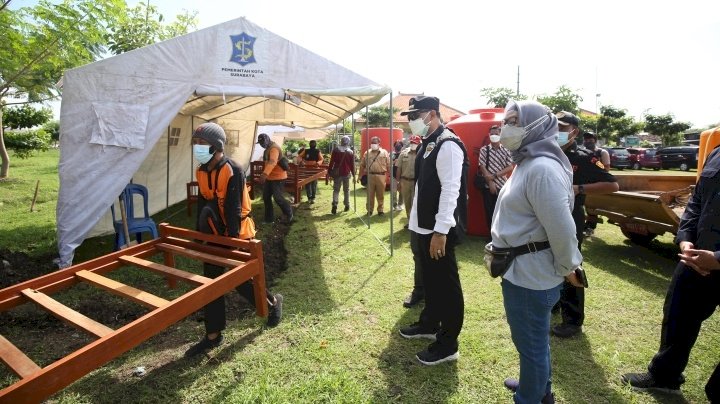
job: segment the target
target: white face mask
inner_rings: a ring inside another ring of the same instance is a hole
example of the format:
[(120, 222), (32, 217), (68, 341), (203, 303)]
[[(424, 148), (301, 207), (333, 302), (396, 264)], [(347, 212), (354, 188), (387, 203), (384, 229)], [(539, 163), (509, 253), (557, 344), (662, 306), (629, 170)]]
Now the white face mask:
[(425, 119), (429, 115), (429, 111), (424, 117), (409, 121), (409, 125), (410, 129), (413, 134), (422, 137), (424, 137), (427, 133), (430, 125), (425, 123)]
[(379, 150), (379, 144), (371, 144), (371, 149), (374, 151)]
[(210, 161), (213, 156), (209, 150), (211, 145), (203, 145), (197, 144), (193, 146), (193, 154), (196, 160), (198, 160), (201, 164), (205, 164)]
[(558, 136), (557, 140), (560, 147), (561, 147), (567, 144), (569, 140), (569, 132), (558, 132)]
[(524, 139), (528, 133), (543, 123), (550, 116), (546, 114), (532, 122), (525, 127), (510, 125), (505, 125), (501, 128), (500, 143), (506, 148), (511, 151), (515, 151), (519, 149)]
[(410, 147), (410, 150), (414, 151), (417, 150), (418, 146), (417, 144), (412, 144), (408, 147)]
[(490, 135), (489, 137), (491, 142), (496, 143), (500, 141), (500, 135)]

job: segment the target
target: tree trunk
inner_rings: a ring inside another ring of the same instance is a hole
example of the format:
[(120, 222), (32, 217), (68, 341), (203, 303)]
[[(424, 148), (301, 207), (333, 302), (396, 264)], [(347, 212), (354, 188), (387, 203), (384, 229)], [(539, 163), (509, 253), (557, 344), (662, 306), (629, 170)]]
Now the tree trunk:
[(3, 109), (4, 108), (0, 107), (0, 157), (2, 161), (0, 168), (0, 179), (7, 178), (9, 170), (9, 155), (6, 147), (4, 142), (3, 117)]

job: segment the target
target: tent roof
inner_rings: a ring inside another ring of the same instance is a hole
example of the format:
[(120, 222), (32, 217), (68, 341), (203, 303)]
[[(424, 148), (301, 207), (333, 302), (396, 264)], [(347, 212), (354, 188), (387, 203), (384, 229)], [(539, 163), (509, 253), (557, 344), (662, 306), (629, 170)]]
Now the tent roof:
[(63, 95), (60, 124), (60, 188), (57, 210), (59, 248), (62, 266), (70, 265), (74, 250), (103, 215), (133, 176), (177, 114), (199, 118), (196, 123), (215, 121), (228, 128), (253, 122), (257, 125), (295, 125), (309, 129), (326, 127), (338, 123), (355, 112), (380, 100), (391, 91), (388, 87), (370, 80), (254, 24), (242, 17), (224, 23), (67, 71), (61, 82)]

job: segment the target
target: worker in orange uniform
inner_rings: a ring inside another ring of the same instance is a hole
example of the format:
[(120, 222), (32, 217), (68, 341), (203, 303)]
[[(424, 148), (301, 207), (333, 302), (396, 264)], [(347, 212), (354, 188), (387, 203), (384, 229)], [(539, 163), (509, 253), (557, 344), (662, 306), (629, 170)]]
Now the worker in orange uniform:
[[(199, 232), (249, 240), (254, 238), (256, 232), (254, 222), (250, 216), (251, 202), (243, 171), (238, 165), (224, 155), (223, 151), (226, 138), (223, 128), (215, 123), (204, 123), (197, 127), (192, 136), (194, 157), (200, 164), (195, 172), (199, 188), (198, 211), (196, 227)], [(187, 350), (184, 356), (189, 357), (195, 356), (219, 345), (223, 339), (221, 332), (226, 327), (225, 297), (223, 296), (204, 306), (204, 317), (206, 336)], [(267, 321), (269, 327), (277, 326), (281, 319), (283, 297), (279, 294), (274, 295), (266, 288), (266, 296), (270, 310)], [(237, 292), (254, 305), (254, 293), (251, 281), (247, 281), (236, 288)], [(204, 263), (203, 268), (204, 277), (217, 278), (225, 272), (225, 267)]]
[(287, 171), (281, 166), (282, 151), (279, 145), (271, 140), (268, 134), (262, 133), (258, 135), (258, 144), (265, 149), (263, 156), (264, 165), (264, 169), (258, 181), (263, 184), (263, 199), (265, 211), (264, 220), (265, 224), (274, 222), (274, 210), (272, 202), (273, 197), (285, 216), (284, 221), (289, 224), (293, 222), (293, 213), (292, 208), (284, 196), (284, 183), (287, 178)]
[[(322, 153), (317, 147), (317, 143), (314, 139), (309, 142), (309, 147), (298, 154), (298, 159), (300, 160), (302, 165), (309, 167), (316, 167), (322, 164), (324, 160)], [(305, 188), (307, 197), (310, 204), (314, 204), (317, 191), (318, 181), (315, 180), (305, 185)]]

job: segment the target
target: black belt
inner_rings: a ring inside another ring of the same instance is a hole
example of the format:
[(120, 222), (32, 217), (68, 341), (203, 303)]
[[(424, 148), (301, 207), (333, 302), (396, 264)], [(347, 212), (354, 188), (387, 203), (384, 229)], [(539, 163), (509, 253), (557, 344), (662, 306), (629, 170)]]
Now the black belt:
[(523, 255), (532, 252), (536, 252), (550, 248), (550, 244), (549, 241), (545, 241), (541, 242), (532, 242), (522, 246), (505, 248), (501, 248), (493, 246), (493, 250), (499, 252), (506, 252), (511, 251), (515, 257), (516, 256)]
[(414, 181), (414, 178), (407, 177), (403, 176), (401, 176), (401, 179), (412, 181)]
[(383, 172), (370, 172), (370, 174), (377, 175), (384, 175), (387, 173)]

